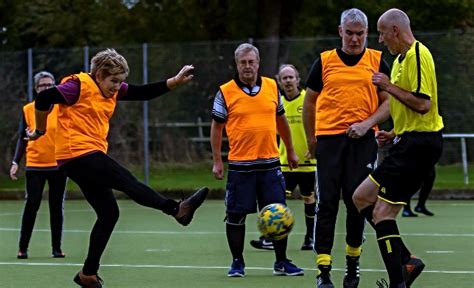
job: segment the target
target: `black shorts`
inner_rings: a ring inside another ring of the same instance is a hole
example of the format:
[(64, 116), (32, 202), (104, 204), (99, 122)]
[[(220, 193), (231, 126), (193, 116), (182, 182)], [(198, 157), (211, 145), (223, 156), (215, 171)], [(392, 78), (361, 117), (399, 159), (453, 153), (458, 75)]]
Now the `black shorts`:
[(225, 200), (226, 208), (226, 213), (244, 214), (248, 214), (257, 212), (257, 203), (258, 205), (258, 210), (271, 203), (279, 203), (286, 204), (285, 195), (285, 181), (280, 168), (268, 170), (243, 172), (245, 171), (235, 171), (229, 170), (227, 179)]
[(388, 150), (388, 155), (369, 177), (379, 186), (379, 199), (394, 204), (400, 204), (405, 205), (410, 199), (420, 188), (424, 180), (431, 171), (439, 159), (442, 153), (443, 141), (441, 132), (407, 132), (395, 138), (393, 146)]
[(285, 180), (286, 186), (286, 190), (293, 192), (298, 185), (302, 196), (309, 197), (315, 190), (315, 172), (283, 172)]

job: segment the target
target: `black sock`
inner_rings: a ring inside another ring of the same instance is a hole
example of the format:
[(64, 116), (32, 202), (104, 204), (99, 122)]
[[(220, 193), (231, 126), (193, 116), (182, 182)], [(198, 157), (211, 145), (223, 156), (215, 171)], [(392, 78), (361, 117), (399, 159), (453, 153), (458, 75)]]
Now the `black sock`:
[(287, 247), (288, 237), (283, 238), (285, 239), (278, 240), (274, 240), (273, 242), (276, 259), (278, 261), (282, 261), (287, 259), (287, 257), (286, 253)]
[(315, 236), (313, 234), (314, 228), (315, 211), (316, 203), (306, 204), (305, 202), (304, 207), (305, 214), (306, 232), (306, 236), (312, 238)]
[(382, 257), (387, 271), (389, 276), (390, 282), (391, 287), (396, 284), (403, 283), (404, 281), (402, 269), (401, 254), (401, 248), (403, 245), (396, 222), (395, 220), (385, 220), (376, 224), (376, 228), (377, 240)]
[(176, 201), (171, 199), (167, 199), (164, 203), (162, 208), (161, 208), (164, 213), (172, 216), (176, 216), (179, 211), (179, 203)]
[(233, 259), (239, 259), (243, 260), (243, 255), (245, 235), (245, 224), (241, 225), (234, 225), (226, 223), (226, 232), (228, 244), (231, 251), (231, 252)]
[(425, 179), (420, 189), (417, 207), (425, 208), (426, 202), (432, 190), (434, 183), (436, 175), (435, 169), (433, 168), (432, 170)]
[(373, 215), (374, 205), (372, 205), (360, 210), (360, 212), (371, 226), (371, 227), (375, 229), (375, 224), (373, 220)]
[[(374, 205), (371, 205), (361, 210), (360, 212), (365, 218), (370, 225), (376, 230), (375, 224), (373, 220), (373, 215)], [(401, 254), (401, 258), (402, 264), (406, 264), (410, 259), (411, 255), (411, 253), (404, 244), (402, 241)]]

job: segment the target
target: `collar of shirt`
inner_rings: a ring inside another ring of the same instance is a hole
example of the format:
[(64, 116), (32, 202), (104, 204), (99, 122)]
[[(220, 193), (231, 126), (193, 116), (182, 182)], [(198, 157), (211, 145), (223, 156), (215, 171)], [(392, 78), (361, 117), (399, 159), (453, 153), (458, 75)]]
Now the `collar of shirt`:
[(252, 87), (242, 82), (239, 78), (237, 72), (234, 77), (234, 80), (241, 89), (247, 94), (253, 96), (257, 94), (260, 90), (262, 84), (262, 80), (260, 76), (257, 76), (257, 78), (256, 85)]
[(345, 65), (350, 66), (355, 66), (360, 60), (363, 56), (366, 50), (365, 48), (362, 53), (355, 55), (351, 55), (344, 52), (341, 48), (337, 48), (336, 51), (339, 57), (343, 62)]

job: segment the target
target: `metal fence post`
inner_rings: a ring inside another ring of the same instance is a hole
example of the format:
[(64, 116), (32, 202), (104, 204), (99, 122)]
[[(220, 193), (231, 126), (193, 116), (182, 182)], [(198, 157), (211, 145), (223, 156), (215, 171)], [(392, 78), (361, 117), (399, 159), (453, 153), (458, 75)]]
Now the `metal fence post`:
[(463, 165), (464, 179), (465, 186), (469, 184), (469, 182), (468, 168), (467, 157), (466, 139), (463, 137), (460, 138), (460, 139), (461, 145), (462, 161)]
[(466, 138), (474, 138), (474, 134), (462, 133), (458, 134), (443, 134), (443, 138), (458, 138), (460, 139), (461, 147), (461, 157), (463, 168), (464, 180), (464, 184), (467, 185), (469, 184), (468, 162), (467, 151), (466, 142)]
[(204, 136), (202, 122), (202, 118), (200, 116), (197, 118), (198, 132), (198, 137), (203, 138)]
[(84, 72), (90, 72), (89, 61), (89, 48), (90, 47), (87, 46), (83, 47), (83, 66)]
[(28, 72), (27, 70), (28, 76), (28, 102), (34, 101), (33, 100), (33, 67), (32, 48), (28, 48), (27, 53), (27, 66)]
[[(144, 144), (144, 181), (148, 186), (149, 180), (149, 144), (148, 109), (148, 101), (143, 101), (143, 114), (144, 136), (144, 140), (143, 138)], [(143, 55), (143, 84), (148, 84), (148, 64), (147, 66), (148, 58), (148, 50), (147, 43), (143, 43), (142, 51)]]

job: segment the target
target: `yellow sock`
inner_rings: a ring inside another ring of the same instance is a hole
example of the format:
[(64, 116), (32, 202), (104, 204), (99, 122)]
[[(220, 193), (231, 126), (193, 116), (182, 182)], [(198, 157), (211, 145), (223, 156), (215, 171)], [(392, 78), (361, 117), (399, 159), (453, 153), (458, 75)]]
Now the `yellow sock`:
[(347, 255), (351, 257), (359, 257), (361, 255), (361, 251), (362, 251), (361, 247), (356, 247), (358, 248), (352, 247), (346, 244), (346, 249), (345, 247), (346, 252), (346, 256)]
[(331, 255), (327, 254), (318, 254), (316, 258), (316, 263), (319, 267), (319, 265), (323, 265), (327, 266), (331, 265), (332, 261), (332, 259)]

